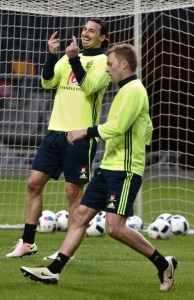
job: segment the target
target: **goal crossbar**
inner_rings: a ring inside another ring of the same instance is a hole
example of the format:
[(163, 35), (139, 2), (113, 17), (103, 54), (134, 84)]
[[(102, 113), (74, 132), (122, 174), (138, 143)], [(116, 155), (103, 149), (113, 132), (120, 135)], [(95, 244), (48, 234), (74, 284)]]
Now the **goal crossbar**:
[(49, 0), (35, 0), (31, 1), (27, 0), (0, 0), (0, 9), (5, 10), (17, 12), (24, 12), (44, 15), (59, 16), (72, 16), (82, 17), (101, 16), (105, 17), (126, 15), (132, 15), (151, 12), (190, 7), (194, 5), (192, 0), (185, 1), (183, 0), (174, 1), (164, 0), (119, 0), (115, 1), (103, 0), (96, 1), (96, 0), (85, 1), (75, 0), (74, 1), (64, 0), (53, 1)]

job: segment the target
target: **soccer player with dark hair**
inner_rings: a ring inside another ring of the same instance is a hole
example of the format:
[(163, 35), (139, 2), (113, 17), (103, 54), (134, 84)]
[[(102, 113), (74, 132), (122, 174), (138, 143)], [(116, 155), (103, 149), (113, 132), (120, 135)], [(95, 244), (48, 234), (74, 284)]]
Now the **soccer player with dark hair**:
[(106, 211), (106, 231), (110, 236), (148, 258), (157, 268), (160, 281), (160, 291), (168, 291), (172, 287), (174, 280), (174, 271), (177, 266), (177, 260), (172, 256), (164, 256), (158, 252), (155, 248), (142, 234), (126, 225), (126, 219), (134, 214), (133, 205), (142, 182), (142, 178), (145, 166), (146, 144), (150, 143), (152, 135), (152, 123), (149, 114), (149, 106), (147, 93), (145, 88), (135, 73), (137, 66), (137, 59), (136, 52), (133, 46), (129, 44), (114, 45), (107, 53), (107, 70), (114, 84), (118, 84), (120, 88), (111, 105), (106, 123), (80, 130), (73, 130), (67, 134), (67, 138), (72, 147), (78, 140), (83, 139), (87, 140), (95, 137), (99, 137), (106, 141), (106, 147), (100, 167), (96, 169), (94, 176), (88, 186), (79, 206), (74, 215), (69, 229), (57, 257), (49, 266), (38, 268), (21, 267), (21, 271), (27, 276), (34, 280), (53, 284), (58, 282), (60, 278), (60, 274), (65, 265), (81, 243), (84, 237), (89, 221), (101, 210)]
[(88, 139), (84, 139), (76, 142), (73, 147), (68, 144), (67, 137), (67, 133), (73, 129), (79, 129), (94, 126), (98, 124), (100, 119), (102, 99), (110, 80), (109, 76), (106, 71), (107, 61), (107, 57), (105, 51), (108, 45), (108, 27), (104, 20), (97, 18), (92, 18), (84, 25), (81, 35), (81, 40), (84, 50), (80, 54), (76, 38), (73, 36), (71, 44), (66, 49), (66, 54), (57, 62), (57, 55), (59, 48), (60, 42), (55, 31), (48, 42), (49, 53), (48, 58), (41, 75), (42, 85), (45, 89), (57, 88), (52, 111), (48, 127), (48, 133), (44, 138), (34, 160), (32, 168), (28, 178), (25, 213), (25, 225), (23, 235), (15, 247), (14, 251), (5, 256), (9, 258), (33, 254), (37, 252), (37, 246), (35, 243), (35, 235), (38, 221), (43, 209), (43, 189), (50, 178), (58, 180), (61, 174), (64, 173), (65, 181), (65, 186), (69, 208), (69, 224), (71, 223), (72, 215), (79, 204), (83, 194), (84, 186), (90, 180), (90, 172), (92, 161), (96, 152), (97, 142), (96, 138)]

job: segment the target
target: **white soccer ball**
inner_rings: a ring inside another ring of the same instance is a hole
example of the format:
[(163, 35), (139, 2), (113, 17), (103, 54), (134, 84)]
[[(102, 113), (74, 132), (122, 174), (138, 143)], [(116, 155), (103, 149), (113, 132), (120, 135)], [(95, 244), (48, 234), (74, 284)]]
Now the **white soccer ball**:
[(148, 230), (148, 235), (153, 239), (159, 239), (164, 240), (169, 239), (169, 238), (171, 234), (171, 227), (170, 223), (162, 219), (157, 219), (149, 225)]
[(135, 216), (128, 217), (126, 221), (126, 224), (127, 226), (136, 230), (139, 231), (143, 230), (143, 223), (142, 219), (138, 216), (134, 215)]
[(189, 223), (185, 217), (181, 215), (173, 215), (170, 220), (170, 222), (172, 229), (172, 234), (175, 235), (186, 235), (188, 233), (189, 227)]
[(171, 220), (172, 214), (168, 213), (163, 213), (161, 214), (156, 218), (158, 219), (162, 219), (169, 222), (170, 218)]
[(50, 211), (46, 210), (48, 211), (43, 211), (41, 217), (39, 219), (37, 227), (37, 231), (41, 233), (51, 233), (56, 231), (57, 227), (57, 223), (55, 215), (52, 211)]
[(90, 221), (89, 226), (86, 230), (86, 235), (89, 236), (93, 236), (95, 237), (102, 236), (104, 235), (106, 231), (105, 230), (105, 221), (106, 223), (105, 217), (98, 214)]
[(106, 218), (106, 212), (105, 211), (101, 211), (96, 215), (101, 216), (104, 218)]
[(55, 213), (50, 210), (43, 210), (41, 216), (44, 216), (42, 215), (47, 216), (52, 216), (54, 220), (55, 216), (56, 217)]
[(62, 210), (56, 213), (56, 219), (58, 227), (58, 230), (65, 231), (67, 231), (68, 227), (68, 219), (69, 215), (68, 211), (64, 210)]

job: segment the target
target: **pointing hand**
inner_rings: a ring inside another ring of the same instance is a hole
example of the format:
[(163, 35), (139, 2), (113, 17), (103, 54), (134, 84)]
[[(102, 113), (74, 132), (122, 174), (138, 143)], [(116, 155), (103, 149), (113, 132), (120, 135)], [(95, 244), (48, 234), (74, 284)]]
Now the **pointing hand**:
[(57, 38), (56, 37), (58, 33), (57, 31), (55, 32), (54, 32), (48, 41), (49, 52), (53, 54), (57, 54), (57, 53), (59, 49), (60, 44), (59, 41), (61, 41)]
[(78, 56), (80, 50), (78, 46), (77, 41), (75, 36), (73, 36), (72, 39), (72, 41), (70, 45), (69, 46), (68, 45), (66, 49), (66, 53), (68, 57), (68, 58), (72, 58)]

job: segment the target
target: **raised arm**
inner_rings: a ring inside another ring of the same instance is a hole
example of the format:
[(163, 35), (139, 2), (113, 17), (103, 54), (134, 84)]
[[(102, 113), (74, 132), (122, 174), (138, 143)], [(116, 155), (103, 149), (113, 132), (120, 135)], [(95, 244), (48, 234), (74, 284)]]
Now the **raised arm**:
[(57, 61), (57, 57), (56, 55), (59, 49), (60, 43), (58, 38), (57, 37), (58, 32), (57, 31), (53, 33), (53, 34), (48, 41), (48, 46), (49, 52), (47, 61), (43, 69), (42, 75), (44, 80), (49, 80), (53, 78), (54, 74), (54, 67)]

